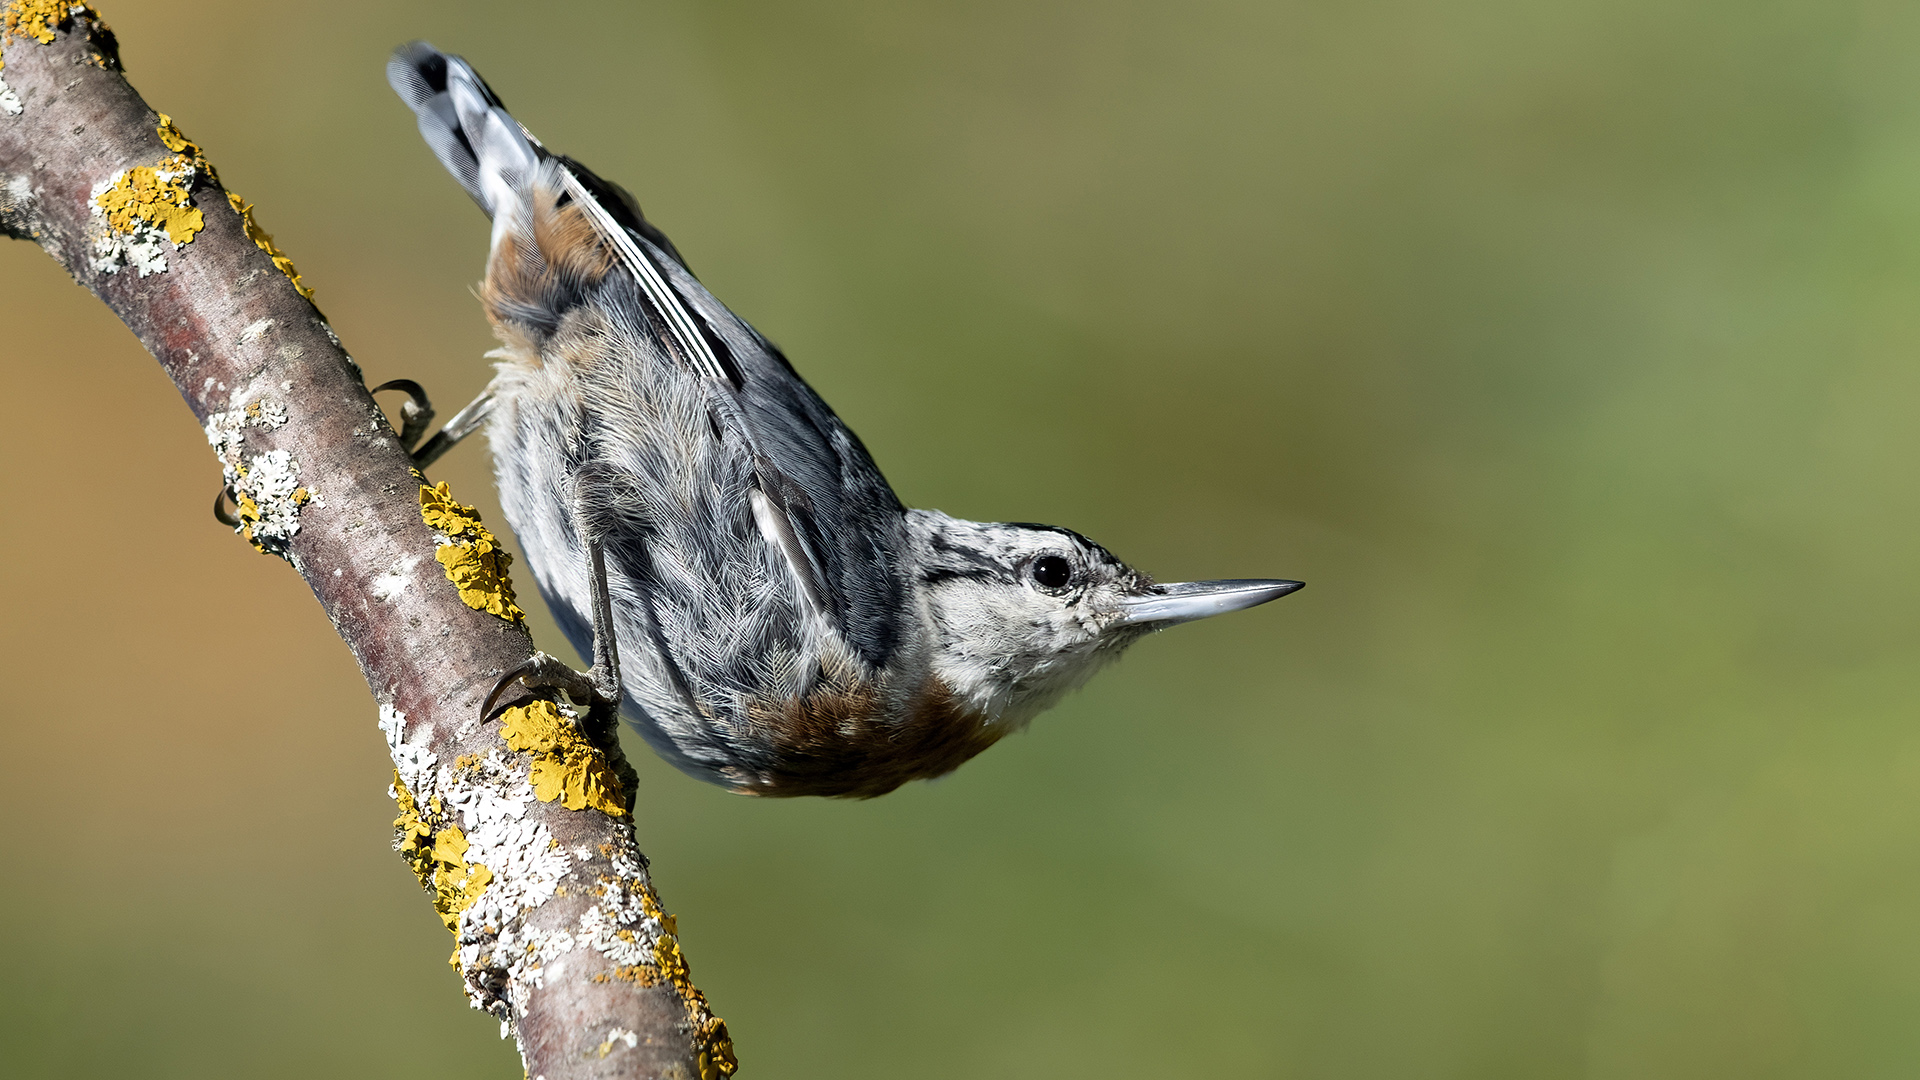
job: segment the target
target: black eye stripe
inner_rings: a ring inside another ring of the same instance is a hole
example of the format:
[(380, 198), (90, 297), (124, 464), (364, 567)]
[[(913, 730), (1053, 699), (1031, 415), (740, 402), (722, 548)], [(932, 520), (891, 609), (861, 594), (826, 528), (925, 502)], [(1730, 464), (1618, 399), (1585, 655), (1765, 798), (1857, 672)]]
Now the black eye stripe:
[(976, 568), (932, 567), (921, 572), (921, 580), (926, 584), (931, 585), (953, 580), (962, 580), (984, 582), (1007, 581), (1008, 578), (1004, 571), (997, 569), (987, 570)]

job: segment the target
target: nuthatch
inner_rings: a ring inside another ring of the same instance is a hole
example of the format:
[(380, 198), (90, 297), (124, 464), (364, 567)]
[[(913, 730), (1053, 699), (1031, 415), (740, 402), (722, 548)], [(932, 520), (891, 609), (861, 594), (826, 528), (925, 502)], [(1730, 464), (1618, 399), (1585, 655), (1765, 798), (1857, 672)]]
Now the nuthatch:
[(1029, 721), (1153, 629), (1264, 603), (1303, 587), (1293, 580), (1237, 580), (1158, 585), (1082, 535), (1046, 525), (972, 522), (902, 506), (858, 439), (796, 373), (778, 349), (713, 297), (627, 192), (541, 146), (462, 59), (417, 42), (397, 50), (387, 72), (431, 149), (492, 219), (492, 246), (480, 295), (500, 345), (495, 379), (419, 453), (423, 464), (485, 421), (503, 508), (541, 591), (567, 636), (595, 664), (584, 674), (543, 653), (501, 679), (487, 707), (512, 683), (557, 688), (606, 710), (617, 702), (660, 755), (690, 774), (746, 794), (872, 797), (950, 770)]

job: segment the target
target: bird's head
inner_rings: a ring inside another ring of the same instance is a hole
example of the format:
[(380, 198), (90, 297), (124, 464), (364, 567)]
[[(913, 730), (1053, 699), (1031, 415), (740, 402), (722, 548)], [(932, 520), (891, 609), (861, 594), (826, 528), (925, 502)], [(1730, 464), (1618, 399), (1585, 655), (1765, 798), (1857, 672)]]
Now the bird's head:
[(974, 523), (927, 511), (913, 511), (920, 540), (918, 575), (923, 616), (930, 632), (931, 670), (965, 705), (997, 724), (1019, 726), (1079, 686), (1141, 636), (1172, 625), (1260, 604), (1300, 589), (1302, 582), (1281, 580), (1235, 580), (1158, 584), (1085, 537), (1064, 528), (1021, 523)]

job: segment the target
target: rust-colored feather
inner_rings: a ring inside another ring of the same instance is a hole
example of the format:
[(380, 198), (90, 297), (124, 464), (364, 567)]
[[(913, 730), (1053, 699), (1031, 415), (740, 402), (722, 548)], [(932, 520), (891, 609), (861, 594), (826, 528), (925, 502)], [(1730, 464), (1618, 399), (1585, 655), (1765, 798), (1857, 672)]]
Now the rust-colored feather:
[(530, 330), (539, 337), (556, 326), (561, 314), (577, 303), (582, 293), (600, 282), (615, 264), (616, 255), (584, 212), (577, 205), (558, 205), (559, 192), (543, 185), (536, 188), (530, 201), (530, 229), (503, 237), (489, 258), (487, 278), (478, 292), (488, 314), (504, 338), (521, 339)]
[(946, 686), (931, 678), (909, 702), (901, 720), (888, 720), (880, 691), (870, 683), (850, 680), (828, 684), (801, 698), (750, 706), (749, 713), (758, 734), (769, 742), (779, 766), (754, 777), (742, 777), (735, 789), (742, 793), (780, 797), (808, 795), (871, 798), (888, 793), (909, 781), (945, 775), (998, 740), (1005, 732), (978, 713), (963, 707)]

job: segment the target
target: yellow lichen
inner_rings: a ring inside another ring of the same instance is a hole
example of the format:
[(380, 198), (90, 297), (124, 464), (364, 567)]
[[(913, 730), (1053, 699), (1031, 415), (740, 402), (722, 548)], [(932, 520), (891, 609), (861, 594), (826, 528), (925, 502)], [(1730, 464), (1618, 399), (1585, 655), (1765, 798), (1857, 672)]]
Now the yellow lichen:
[(262, 250), (270, 256), (275, 266), (290, 280), (297, 292), (309, 301), (313, 299), (315, 290), (304, 284), (291, 259), (275, 246), (272, 236), (259, 227), (252, 215), (253, 205), (247, 203), (237, 194), (230, 191), (226, 194), (230, 205), (240, 216), (247, 236)]
[[(178, 159), (190, 166), (203, 172), (212, 184), (219, 186), (220, 182), (217, 172), (200, 147), (181, 132), (167, 113), (157, 113), (159, 122), (156, 127), (156, 134), (164, 147), (174, 152)], [(260, 403), (256, 401), (247, 406), (249, 416), (256, 419), (260, 416)]]
[(697, 1065), (701, 1080), (715, 1080), (730, 1076), (737, 1070), (738, 1062), (724, 1021), (713, 1014), (703, 995), (691, 981), (690, 970), (677, 942), (677, 922), (665, 912), (651, 886), (644, 886), (638, 894), (644, 912), (663, 926), (663, 933), (656, 941), (653, 949), (657, 977), (670, 982), (687, 1010), (693, 1026)]
[(156, 132), (163, 145), (175, 155), (154, 165), (129, 168), (95, 200), (113, 231), (131, 235), (142, 222), (165, 231), (174, 245), (189, 243), (204, 227), (204, 213), (189, 205), (189, 193), (182, 177), (190, 183), (194, 170), (201, 170), (217, 185), (217, 177), (200, 148), (182, 135), (166, 114), (160, 114)]
[(433, 844), (434, 874), (434, 903), (448, 929), (458, 935), (459, 914), (473, 905), (492, 880), (491, 870), (482, 863), (469, 864), (463, 859), (469, 844), (458, 827), (449, 826), (436, 832)]
[(191, 150), (192, 157), (204, 162), (204, 155), (200, 148), (180, 132), (167, 114), (158, 113), (159, 123), (156, 129), (157, 135), (166, 148), (176, 153), (185, 153)]
[(423, 521), (451, 541), (439, 547), (435, 554), (465, 604), (477, 610), (486, 611), (515, 623), (524, 620), (524, 612), (517, 606), (508, 573), (512, 557), (499, 546), (474, 509), (455, 502), (445, 481), (434, 487), (422, 485), (419, 496)]
[(659, 981), (658, 971), (646, 965), (617, 966), (610, 972), (597, 973), (591, 977), (591, 981), (602, 984), (609, 983), (616, 980), (635, 984), (642, 987), (652, 986)]
[(57, 29), (68, 21), (72, 15), (85, 10), (84, 5), (75, 5), (66, 0), (14, 0), (4, 11), (4, 30), (0, 34), (0, 42), (6, 37), (19, 36), (31, 37), (43, 45), (53, 43)]
[[(92, 18), (94, 32), (107, 40), (111, 47), (112, 30), (87, 4), (58, 0), (16, 0), (3, 5), (4, 11), (0, 13), (0, 45), (13, 36), (31, 37), (43, 45), (52, 44), (59, 28), (70, 24), (72, 19), (84, 15)], [(84, 61), (107, 70), (117, 66), (117, 61), (96, 50)], [(0, 56), (0, 69), (4, 69), (4, 58)]]
[(444, 813), (437, 797), (423, 811), (396, 771), (392, 787), (401, 813), (394, 820), (396, 847), (433, 899), (434, 906), (448, 929), (458, 935), (459, 914), (472, 906), (492, 880), (491, 870), (483, 864), (466, 862), (465, 857), (469, 844), (457, 826), (436, 827)]
[(532, 755), (528, 778), (539, 801), (547, 802), (561, 801), (568, 810), (596, 809), (613, 816), (623, 816), (627, 813), (621, 784), (605, 754), (582, 735), (570, 720), (561, 716), (554, 702), (542, 700), (506, 710), (501, 716), (501, 736), (510, 749)]
[(420, 497), (423, 521), (430, 527), (451, 537), (458, 537), (472, 532), (485, 533), (484, 526), (473, 507), (463, 505), (452, 499), (449, 485), (444, 481), (435, 486), (422, 486)]
[(423, 888), (431, 888), (433, 869), (432, 853), (434, 829), (427, 818), (439, 816), (437, 804), (429, 815), (423, 815), (411, 793), (405, 786), (396, 769), (393, 788), (400, 813), (393, 823), (396, 833), (395, 847), (420, 879)]
[(689, 977), (687, 964), (675, 937), (663, 933), (655, 942), (653, 948), (654, 966), (661, 976), (678, 985)]
[[(271, 258), (275, 266), (290, 280), (297, 292), (309, 301), (313, 300), (314, 290), (305, 284), (288, 256), (277, 248), (272, 237), (259, 226), (253, 216), (253, 204), (249, 204), (238, 194), (228, 190), (226, 194), (229, 204), (241, 219), (245, 235)], [(178, 154), (186, 156), (198, 167), (204, 169), (215, 184), (219, 183), (218, 176), (200, 148), (182, 133), (167, 114), (160, 113), (157, 134), (164, 146)]]
[(188, 190), (179, 178), (191, 176), (194, 165), (184, 157), (176, 156), (151, 166), (138, 166), (127, 169), (95, 200), (112, 231), (132, 235), (142, 223), (164, 231), (175, 246), (189, 243), (204, 227), (204, 213), (190, 205)]
[(253, 534), (253, 529), (260, 521), (262, 516), (259, 506), (251, 496), (243, 492), (235, 497), (236, 515), (242, 523), (240, 534), (248, 543), (261, 553), (266, 554), (268, 550)]
[(710, 1016), (695, 1030), (696, 1062), (702, 1080), (718, 1080), (722, 1077), (730, 1077), (738, 1069), (738, 1061), (724, 1021), (717, 1017)]
[[(677, 920), (665, 911), (650, 883), (621, 879), (602, 874), (591, 894), (604, 898), (611, 890), (637, 899), (644, 915), (662, 928), (651, 948), (653, 963), (620, 967), (590, 976), (593, 982), (604, 984), (616, 980), (649, 986), (664, 982), (672, 986), (687, 1012), (701, 1080), (718, 1080), (732, 1075), (739, 1067), (725, 1022), (713, 1014), (704, 996), (692, 982), (690, 969), (677, 940)], [(614, 930), (614, 937), (631, 945), (638, 940), (633, 929)], [(620, 850), (612, 844), (603, 844), (598, 848), (603, 856), (613, 860)]]

